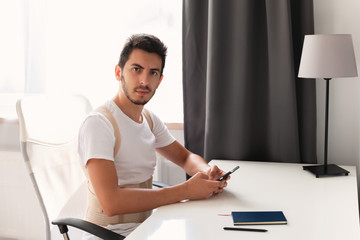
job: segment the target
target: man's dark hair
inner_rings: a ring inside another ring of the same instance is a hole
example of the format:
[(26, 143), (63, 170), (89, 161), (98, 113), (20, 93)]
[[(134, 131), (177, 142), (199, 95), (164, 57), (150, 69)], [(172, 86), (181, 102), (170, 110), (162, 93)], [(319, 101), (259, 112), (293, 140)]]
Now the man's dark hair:
[(130, 37), (125, 44), (122, 51), (120, 55), (120, 58), (118, 64), (120, 67), (122, 71), (125, 65), (125, 64), (128, 60), (130, 55), (134, 49), (140, 49), (150, 53), (154, 53), (158, 54), (161, 58), (162, 59), (161, 76), (165, 65), (165, 61), (167, 52), (167, 47), (156, 37), (152, 35), (144, 34), (135, 34)]

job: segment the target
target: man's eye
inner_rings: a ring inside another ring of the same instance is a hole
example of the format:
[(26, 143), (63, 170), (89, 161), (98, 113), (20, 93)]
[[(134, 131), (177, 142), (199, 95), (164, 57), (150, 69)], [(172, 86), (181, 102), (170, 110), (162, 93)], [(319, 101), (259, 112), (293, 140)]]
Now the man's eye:
[(140, 68), (136, 67), (134, 67), (133, 70), (135, 72), (139, 72), (140, 70)]
[(158, 74), (159, 73), (155, 71), (153, 72), (152, 73), (153, 76), (157, 76)]

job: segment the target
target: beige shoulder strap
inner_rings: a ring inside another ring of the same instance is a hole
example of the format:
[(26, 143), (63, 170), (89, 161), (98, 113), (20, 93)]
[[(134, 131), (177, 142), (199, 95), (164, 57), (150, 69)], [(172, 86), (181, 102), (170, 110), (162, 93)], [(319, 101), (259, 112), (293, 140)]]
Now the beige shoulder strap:
[(120, 133), (119, 128), (117, 124), (115, 119), (109, 109), (103, 106), (101, 106), (94, 110), (97, 112), (101, 113), (109, 120), (112, 125), (114, 129), (115, 140), (114, 153), (114, 157), (118, 151), (120, 147)]
[(151, 131), (153, 131), (153, 122), (149, 113), (148, 110), (147, 111), (144, 107), (143, 111), (143, 115), (148, 123), (149, 126)]

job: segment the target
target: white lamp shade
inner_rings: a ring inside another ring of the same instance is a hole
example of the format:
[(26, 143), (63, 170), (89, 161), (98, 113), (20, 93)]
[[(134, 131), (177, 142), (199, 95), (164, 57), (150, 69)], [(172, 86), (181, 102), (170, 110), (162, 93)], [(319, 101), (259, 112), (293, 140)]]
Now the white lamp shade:
[(305, 35), (304, 41), (298, 77), (305, 78), (326, 78), (357, 77), (357, 70), (353, 46), (352, 39), (350, 34), (330, 34), (328, 35)]

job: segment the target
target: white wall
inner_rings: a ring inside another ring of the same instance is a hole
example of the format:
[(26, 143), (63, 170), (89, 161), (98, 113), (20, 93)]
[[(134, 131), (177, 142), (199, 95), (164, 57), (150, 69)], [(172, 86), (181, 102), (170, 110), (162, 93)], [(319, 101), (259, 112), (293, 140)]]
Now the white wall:
[(25, 165), (20, 152), (18, 151), (0, 151), (0, 233), (0, 239), (38, 240), (44, 239), (44, 222), (40, 206), (37, 200), (36, 195), (31, 182)]
[[(353, 78), (334, 79), (330, 81), (329, 112), (329, 141), (328, 162), (340, 165), (353, 165), (357, 166), (358, 178), (358, 187), (360, 186), (359, 175), (360, 155), (359, 148), (360, 144), (359, 137), (360, 131), (359, 126), (360, 118), (359, 114), (360, 110), (360, 101), (359, 97), (360, 89), (359, 77)], [(314, 0), (315, 30), (315, 34), (328, 34), (337, 33), (352, 34), (356, 60), (357, 60), (358, 72), (360, 74), (359, 68), (360, 60), (360, 0)], [(324, 133), (325, 91), (325, 81), (317, 78), (317, 128), (318, 143), (317, 150), (318, 159), (323, 162), (324, 137)]]

